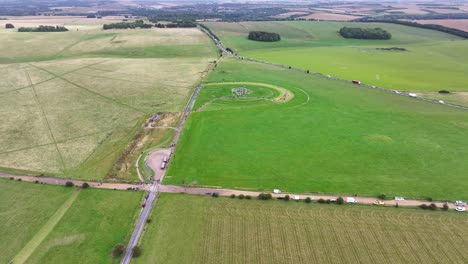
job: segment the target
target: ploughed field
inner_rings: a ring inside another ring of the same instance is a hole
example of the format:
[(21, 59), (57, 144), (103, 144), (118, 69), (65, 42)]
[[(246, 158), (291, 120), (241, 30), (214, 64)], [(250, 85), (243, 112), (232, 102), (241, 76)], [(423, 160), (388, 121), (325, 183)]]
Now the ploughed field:
[[(313, 192), (370, 195), (386, 194), (417, 198), (452, 199), (467, 199), (468, 184), (465, 179), (468, 168), (468, 151), (464, 143), (468, 135), (468, 111), (418, 100), (410, 97), (387, 93), (318, 76), (247, 61), (225, 60), (209, 75), (192, 112), (187, 121), (163, 183), (248, 189), (271, 190), (275, 188), (292, 192)], [(237, 96), (232, 91), (237, 88), (248, 89), (248, 94)]]
[[(243, 56), (300, 68), (344, 78), (349, 80), (356, 79), (366, 83), (391, 89), (409, 91), (438, 91), (443, 89), (453, 91), (468, 91), (466, 84), (466, 73), (468, 69), (468, 42), (458, 37), (441, 32), (393, 24), (373, 23), (324, 22), (302, 21), (282, 21), (280, 22), (250, 22), (232, 23), (210, 22), (205, 23), (221, 40), (223, 44)], [(370, 40), (344, 39), (337, 33), (342, 26), (368, 28), (381, 27), (392, 34), (392, 38), (388, 40)], [(281, 37), (281, 41), (275, 42), (260, 42), (247, 40), (248, 31), (264, 31), (278, 33)], [(403, 48), (408, 51), (383, 50), (377, 48), (391, 48), (393, 47)]]
[(129, 237), (139, 208), (138, 203), (142, 196), (140, 192), (133, 192), (91, 189), (83, 189), (77, 193), (75, 188), (20, 182), (14, 180), (0, 179), (0, 212), (1, 216), (0, 227), (0, 263), (41, 263), (112, 263), (111, 252), (113, 247), (119, 243), (125, 244)]
[(177, 194), (162, 194), (152, 214), (153, 220), (148, 226), (141, 242), (142, 254), (138, 259), (133, 259), (132, 263), (368, 263), (466, 263), (468, 256), (466, 251), (468, 230), (466, 215), (449, 212), (436, 212), (413, 209), (381, 208), (367, 206), (307, 204), (303, 202), (246, 200)]
[[(216, 55), (215, 50), (207, 37), (196, 29), (101, 30), (99, 25), (80, 25), (79, 30), (73, 29), (67, 32), (37, 33), (20, 33), (13, 30), (0, 30), (0, 114), (2, 122), (0, 129), (0, 170), (4, 172), (51, 175), (84, 179), (100, 180), (109, 175), (110, 170), (135, 134), (141, 129), (145, 119), (158, 112), (180, 112), (192, 91)], [(136, 176), (127, 173), (123, 180), (135, 180)]]

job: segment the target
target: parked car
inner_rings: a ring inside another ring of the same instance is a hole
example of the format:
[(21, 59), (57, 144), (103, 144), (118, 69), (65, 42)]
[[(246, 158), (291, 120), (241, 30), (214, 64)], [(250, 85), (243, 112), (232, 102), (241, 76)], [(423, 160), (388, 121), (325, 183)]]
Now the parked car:
[(346, 203), (357, 203), (356, 199), (353, 197), (347, 197), (346, 199)]
[(458, 206), (464, 206), (467, 204), (465, 202), (460, 200), (461, 201), (455, 201), (455, 205)]
[(278, 189), (274, 189), (273, 192), (275, 194), (279, 194), (282, 192)]
[(459, 212), (465, 212), (466, 208), (465, 210), (465, 207), (460, 206), (455, 209), (455, 210)]
[(292, 196), (292, 198), (290, 199), (297, 201), (301, 200), (300, 199), (300, 197), (298, 196)]
[(377, 200), (372, 204), (377, 205), (385, 205), (385, 202), (378, 200)]
[(397, 196), (393, 199), (396, 201), (404, 201), (404, 197), (401, 197)]

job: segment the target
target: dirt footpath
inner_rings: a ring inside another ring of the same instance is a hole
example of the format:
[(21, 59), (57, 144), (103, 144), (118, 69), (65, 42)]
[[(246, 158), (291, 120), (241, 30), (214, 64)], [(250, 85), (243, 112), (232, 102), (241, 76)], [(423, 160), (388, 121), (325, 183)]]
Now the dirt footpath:
[[(20, 179), (27, 182), (35, 182), (48, 184), (61, 185), (65, 185), (65, 183), (69, 181), (74, 183), (75, 186), (81, 186), (85, 181), (74, 180), (70, 179), (55, 178), (45, 177), (23, 176), (13, 175), (8, 174), (0, 173), (0, 177), (5, 178), (14, 178), (14, 180)], [(95, 188), (110, 189), (121, 190), (125, 190), (128, 188), (137, 188), (145, 191), (148, 187), (144, 184), (136, 184), (114, 183), (87, 182), (91, 187)]]
[[(162, 185), (158, 188), (160, 192), (173, 193), (181, 193), (196, 194), (200, 195), (209, 194), (215, 192), (222, 196), (229, 196), (233, 194), (238, 195), (242, 194), (247, 195), (254, 197), (258, 196), (262, 192), (248, 191), (225, 189), (201, 188), (197, 188), (185, 187), (169, 185)], [(422, 204), (428, 204), (435, 203), (440, 209), (444, 204), (444, 202), (432, 202), (417, 200), (407, 200), (401, 201), (389, 200), (385, 200), (385, 206), (394, 206), (398, 203), (399, 206), (408, 206), (412, 207), (421, 205)], [(283, 197), (287, 194), (291, 197), (295, 196), (299, 196), (301, 200), (309, 197), (314, 200), (323, 199), (336, 199), (340, 196), (336, 195), (294, 194), (288, 193), (283, 193), (281, 194), (272, 194), (273, 197)], [(352, 197), (356, 199), (356, 203), (363, 204), (372, 204), (378, 199), (373, 197), (351, 196), (341, 196), (346, 200), (347, 197)], [(449, 203), (449, 208), (453, 209), (457, 207), (453, 204)]]

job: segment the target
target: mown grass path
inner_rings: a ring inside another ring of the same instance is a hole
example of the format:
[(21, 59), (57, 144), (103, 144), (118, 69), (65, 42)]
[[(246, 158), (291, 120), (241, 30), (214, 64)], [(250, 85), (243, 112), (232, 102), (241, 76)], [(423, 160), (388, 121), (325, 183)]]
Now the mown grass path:
[(21, 264), (26, 262), (27, 260), (33, 253), (40, 244), (41, 244), (62, 218), (71, 206), (78, 196), (80, 192), (78, 190), (71, 195), (45, 224), (27, 244), (23, 248), (9, 263)]

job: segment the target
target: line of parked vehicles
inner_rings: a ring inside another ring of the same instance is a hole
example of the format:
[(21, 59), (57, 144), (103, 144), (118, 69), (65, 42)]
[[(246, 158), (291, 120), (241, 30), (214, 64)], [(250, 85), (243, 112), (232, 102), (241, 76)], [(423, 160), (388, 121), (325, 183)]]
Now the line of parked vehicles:
[[(456, 206), (455, 210), (458, 212), (465, 212), (466, 210), (466, 202), (459, 200), (461, 201), (455, 201), (455, 206)], [(357, 203), (357, 201), (355, 197), (346, 197), (346, 200), (345, 198), (346, 203)], [(373, 201), (373, 205), (385, 206), (385, 201), (379, 200)], [(300, 200), (300, 196), (294, 195), (289, 198), (292, 200), (298, 201)], [(396, 201), (405, 201), (404, 197), (398, 196), (397, 196), (393, 198)], [(275, 194), (282, 194), (281, 190), (278, 189), (274, 189), (272, 193)], [(278, 195), (277, 199), (282, 200), (286, 198)], [(332, 198), (334, 199), (330, 199), (330, 202), (336, 202), (336, 198)], [(309, 197), (313, 200), (316, 199), (313, 197)]]

